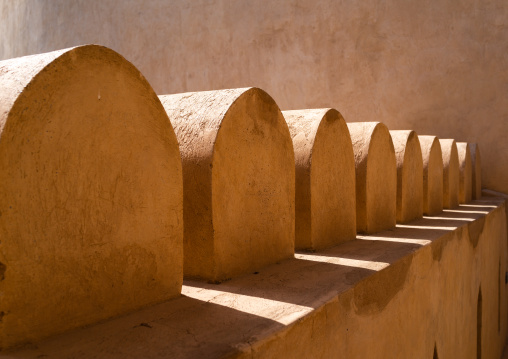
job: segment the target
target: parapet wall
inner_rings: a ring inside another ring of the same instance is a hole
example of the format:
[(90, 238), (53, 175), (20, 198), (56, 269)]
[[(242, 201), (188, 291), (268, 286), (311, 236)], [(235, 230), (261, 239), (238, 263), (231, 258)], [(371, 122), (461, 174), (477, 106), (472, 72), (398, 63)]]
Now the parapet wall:
[[(505, 201), (478, 196), (476, 174), (481, 171), (478, 145), (428, 136), (419, 137), (415, 131), (391, 131), (381, 122), (347, 123), (335, 108), (281, 112), (275, 101), (262, 89), (250, 88), (156, 96), (142, 75), (120, 55), (104, 47), (89, 45), (77, 48), (0, 62), (0, 178), (0, 230), (3, 234), (0, 246), (0, 350), (22, 346), (8, 355), (26, 357), (103, 357), (110, 348), (117, 357), (337, 357), (426, 357), (429, 352), (441, 358), (470, 357), (477, 351), (485, 358), (497, 358), (505, 341), (507, 321), (506, 290), (507, 223)], [(94, 326), (68, 334), (54, 335), (90, 324)], [(95, 323), (128, 313), (125, 317)], [(142, 335), (137, 328), (152, 329)]]
[[(485, 197), (453, 210), (445, 210), (440, 216), (428, 217), (402, 225), (393, 230), (364, 236), (325, 251), (296, 253), (295, 258), (262, 269), (258, 272), (217, 285), (194, 281), (184, 281), (182, 297), (108, 322), (53, 338), (26, 349), (5, 353), (13, 358), (87, 358), (94, 357), (127, 358), (313, 358), (432, 358), (435, 350), (438, 359), (477, 358), (477, 343), (481, 349), (481, 358), (500, 358), (507, 332), (507, 296), (504, 274), (506, 270), (506, 205), (503, 200)], [(481, 291), (481, 303), (477, 302)]]

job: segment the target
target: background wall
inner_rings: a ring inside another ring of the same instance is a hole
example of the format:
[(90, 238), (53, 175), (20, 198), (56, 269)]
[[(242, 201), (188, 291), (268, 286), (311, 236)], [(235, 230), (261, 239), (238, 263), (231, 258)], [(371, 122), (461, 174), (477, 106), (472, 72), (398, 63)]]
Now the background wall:
[(483, 186), (508, 194), (508, 2), (504, 0), (394, 0), (390, 1), (318, 0), (255, 1), (241, 0), (175, 0), (171, 1), (99, 0), (0, 0), (0, 59), (49, 51), (85, 43), (100, 43), (119, 52), (140, 69), (158, 94), (251, 86), (261, 87), (273, 96), (282, 109), (318, 107), (336, 107), (348, 121), (382, 121), (392, 129), (414, 129), (420, 134), (431, 134), (479, 143), (483, 162)]

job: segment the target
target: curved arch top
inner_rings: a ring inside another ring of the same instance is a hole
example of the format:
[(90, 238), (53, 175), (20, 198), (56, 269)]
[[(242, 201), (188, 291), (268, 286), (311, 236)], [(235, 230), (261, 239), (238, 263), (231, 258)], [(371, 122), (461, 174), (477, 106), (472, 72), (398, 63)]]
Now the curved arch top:
[(0, 100), (0, 132), (2, 131), (7, 119), (7, 116), (16, 100), (23, 91), (36, 76), (49, 64), (64, 54), (74, 49), (73, 47), (68, 49), (30, 56), (23, 57), (0, 61), (0, 93), (2, 94)]
[(357, 231), (361, 233), (373, 233), (395, 227), (396, 221), (397, 168), (393, 143), (388, 129), (384, 124), (376, 122), (347, 123), (350, 132), (355, 156), (356, 178), (356, 185)]
[(439, 139), (442, 151), (443, 169), (443, 208), (450, 209), (457, 207), (459, 204), (459, 160), (456, 142), (454, 139)]
[(177, 141), (164, 109), (151, 87), (135, 67), (114, 51), (98, 45), (87, 45), (56, 52), (0, 62), (2, 77), (15, 87), (3, 85), (0, 89), (1, 116), (0, 165), (0, 212), (0, 260), (6, 267), (5, 278), (0, 284), (3, 297), (0, 310), (6, 313), (0, 331), (2, 346), (8, 346), (100, 320), (179, 295), (182, 283), (182, 216), (182, 171)]
[(221, 281), (291, 256), (294, 251), (294, 154), (288, 127), (275, 101), (263, 90), (256, 88), (224, 90), (161, 96), (161, 100), (171, 120), (180, 143), (184, 175), (184, 272), (186, 276), (203, 278), (213, 281)]
[(472, 186), (473, 178), (473, 168), (471, 155), (470, 150), (468, 143), (462, 142), (458, 142), (457, 146), (459, 161), (459, 203), (467, 203), (471, 202), (472, 198), (473, 184)]
[(263, 90), (252, 88), (239, 88), (211, 91), (193, 92), (169, 95), (161, 95), (159, 97), (174, 128), (178, 138), (183, 160), (191, 160), (194, 158), (207, 159), (211, 164), (213, 153), (213, 148), (223, 119), (233, 104), (237, 100), (248, 91), (261, 91)]
[(394, 146), (397, 164), (397, 222), (401, 223), (405, 223), (423, 216), (423, 164), (421, 147), (416, 132), (409, 130), (396, 130), (390, 132)]
[(328, 247), (356, 237), (355, 178), (354, 155), (348, 128), (341, 114), (336, 109), (307, 109), (282, 112), (289, 126), (295, 152), (296, 182), (296, 248), (311, 250)]
[(419, 136), (420, 145), (422, 150), (423, 168), (423, 213), (427, 215), (434, 215), (442, 212), (443, 208), (443, 158), (439, 139), (435, 136)]

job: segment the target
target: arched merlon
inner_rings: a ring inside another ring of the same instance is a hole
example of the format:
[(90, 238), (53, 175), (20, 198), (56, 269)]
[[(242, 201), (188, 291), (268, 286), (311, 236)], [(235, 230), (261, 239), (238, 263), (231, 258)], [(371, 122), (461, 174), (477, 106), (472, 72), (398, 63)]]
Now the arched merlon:
[(472, 198), (472, 181), (473, 183), (472, 175), (472, 160), (470, 151), (468, 143), (463, 142), (456, 142), (459, 160), (459, 203), (467, 203), (471, 202)]
[(376, 122), (347, 123), (350, 133), (355, 157), (356, 179), (356, 197), (357, 231), (361, 233), (373, 233), (392, 228), (396, 226), (396, 210), (397, 176), (395, 153), (393, 143), (389, 131), (384, 124)]
[(179, 141), (182, 158), (184, 181), (184, 276), (198, 277), (213, 281), (221, 281), (237, 275), (253, 271), (263, 266), (292, 256), (294, 252), (295, 179), (294, 153), (288, 127), (276, 103), (266, 92), (256, 88), (249, 88), (160, 96)]
[(443, 208), (443, 159), (440, 142), (436, 136), (419, 136), (422, 153), (423, 165), (423, 213), (426, 215), (434, 215), (442, 212)]
[(179, 295), (182, 283), (183, 239), (183, 198), (181, 163), (176, 137), (160, 102), (153, 90), (137, 69), (116, 52), (100, 46), (90, 45), (0, 62), (0, 239), (0, 262), (5, 265), (4, 279), (0, 282), (2, 322), (0, 326), (0, 346), (4, 347), (41, 338), (57, 332), (92, 323)]
[(459, 160), (457, 148), (455, 140), (451, 139), (439, 139), (442, 151), (443, 171), (443, 208), (449, 209), (457, 207), (459, 204)]
[(471, 156), (472, 168), (472, 198), (473, 200), (481, 198), (481, 193), (482, 189), (481, 184), (482, 183), (481, 178), (482, 173), (481, 166), (481, 160), (480, 151), (479, 147), (477, 143), (469, 143), (469, 147)]
[(418, 137), (414, 131), (408, 130), (398, 130), (396, 131), (390, 131), (395, 151), (397, 167), (397, 222), (402, 223), (406, 223), (412, 220), (423, 217), (423, 168), (422, 153)]
[(293, 143), (295, 154), (296, 176), (296, 224), (295, 241), (297, 249), (310, 249), (314, 250), (333, 246), (341, 242), (356, 239), (355, 169), (353, 149), (348, 128), (341, 114), (336, 109), (310, 109), (306, 110), (284, 111), (283, 114), (288, 124)]

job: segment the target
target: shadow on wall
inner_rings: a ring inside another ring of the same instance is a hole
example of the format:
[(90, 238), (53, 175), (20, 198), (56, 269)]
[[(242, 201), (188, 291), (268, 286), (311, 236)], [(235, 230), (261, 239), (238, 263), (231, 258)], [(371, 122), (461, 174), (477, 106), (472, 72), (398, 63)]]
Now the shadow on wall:
[[(322, 291), (327, 291), (333, 296), (350, 288), (363, 279), (384, 269), (392, 270), (398, 260), (420, 248), (422, 244), (406, 243), (399, 241), (381, 240), (377, 237), (373, 240), (359, 238), (323, 252), (297, 252), (294, 259), (290, 259), (255, 272), (256, 276), (243, 277), (217, 285), (194, 281), (184, 281), (184, 288), (181, 293), (188, 294), (185, 287), (190, 287), (196, 289), (210, 290), (216, 293), (230, 293), (255, 299), (258, 298), (304, 306), (310, 308), (316, 308), (322, 304)], [(444, 231), (433, 231), (432, 238), (438, 238)], [(284, 291), (280, 287), (281, 282), (285, 283)]]
[[(99, 357), (111, 355), (111, 342), (104, 338), (111, 338), (111, 333), (122, 332), (121, 345), (114, 345), (114, 357), (131, 358), (144, 358), (151, 355), (178, 358), (188, 357), (197, 358), (209, 357), (214, 358), (222, 358), (232, 356), (241, 351), (230, 344), (247, 341), (249, 333), (259, 333), (268, 329), (273, 330), (280, 330), (284, 325), (273, 320), (234, 309), (226, 306), (192, 298), (188, 297), (171, 300), (139, 311), (128, 316), (96, 325), (92, 335), (88, 332), (87, 340), (99, 339), (94, 344), (96, 352), (100, 353)], [(85, 354), (73, 347), (72, 343), (83, 341), (83, 331), (75, 331), (45, 342), (44, 345), (30, 345), (21, 350), (1, 353), (11, 358), (41, 358), (51, 356), (47, 352), (56, 352), (59, 358), (81, 357)]]
[[(184, 286), (193, 290), (210, 290), (216, 293), (230, 293), (251, 298), (258, 298), (303, 306), (309, 308), (315, 308), (322, 303), (317, 299), (322, 297), (319, 293), (326, 288), (332, 293), (343, 292), (370, 275), (383, 270), (399, 272), (404, 264), (399, 261), (418, 249), (475, 220), (483, 217), (493, 206), (462, 205), (454, 210), (445, 210), (437, 217), (427, 217), (402, 225), (398, 224), (395, 229), (378, 233), (374, 235), (358, 236), (356, 240), (343, 243), (339, 246), (319, 252), (297, 252), (293, 258), (255, 272), (256, 276), (243, 277), (217, 285), (207, 284), (197, 281), (184, 281)], [(438, 259), (442, 250), (442, 245), (433, 246), (433, 256)], [(288, 284), (283, 291), (279, 286), (282, 281)], [(185, 288), (181, 291), (187, 295)]]
[[(291, 324), (305, 316), (342, 293), (355, 288), (344, 297), (358, 315), (371, 315), (383, 310), (405, 285), (414, 252), (426, 244), (431, 246), (433, 257), (437, 258), (447, 238), (455, 238), (454, 224), (467, 228), (467, 219), (485, 216), (479, 212), (491, 210), (490, 206), (466, 205), (453, 212), (443, 212), (439, 224), (450, 222), (453, 226), (432, 226), (432, 219), (423, 219), (371, 236), (361, 236), (354, 240), (322, 252), (298, 252), (294, 258), (264, 268), (255, 273), (216, 285), (193, 281), (184, 281), (182, 297), (76, 332), (70, 332), (23, 351), (15, 353), (12, 357), (33, 357), (57, 351), (61, 357), (71, 357), (83, 348), (75, 343), (98, 343), (95, 352), (108, 353), (112, 342), (121, 339), (120, 355), (142, 357), (147, 355), (143, 351), (150, 347), (151, 352), (169, 353), (175, 357), (181, 355), (223, 357), (234, 355), (242, 350), (250, 350), (249, 345), (275, 333), (280, 333)], [(434, 357), (437, 357), (438, 346), (434, 346)], [(429, 357), (433, 351), (429, 347)]]
[[(192, 281), (184, 281), (183, 294), (188, 295), (185, 287), (191, 287), (197, 289), (210, 290), (217, 293), (232, 293), (240, 297), (248, 297), (255, 303), (258, 299), (261, 306), (266, 300), (297, 305), (312, 309), (321, 305), (323, 291), (326, 287), (331, 293), (348, 289), (357, 281), (373, 274), (377, 270), (361, 267), (357, 267), (317, 261), (294, 258), (273, 266), (267, 267), (256, 273), (256, 278), (251, 276), (238, 278), (233, 281), (224, 282), (218, 285)], [(285, 283), (284, 288), (279, 287), (281, 282)]]

